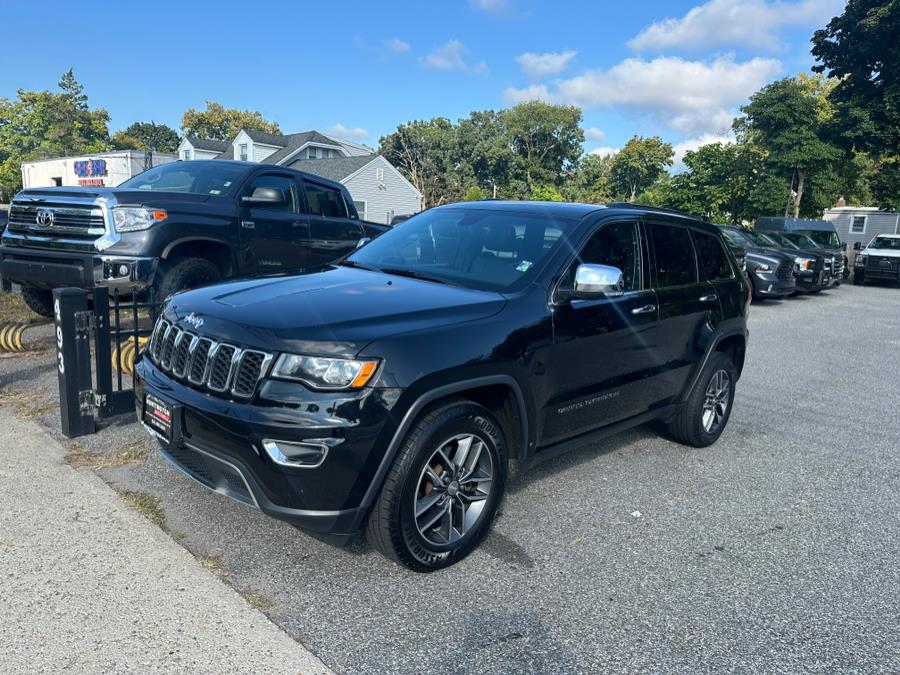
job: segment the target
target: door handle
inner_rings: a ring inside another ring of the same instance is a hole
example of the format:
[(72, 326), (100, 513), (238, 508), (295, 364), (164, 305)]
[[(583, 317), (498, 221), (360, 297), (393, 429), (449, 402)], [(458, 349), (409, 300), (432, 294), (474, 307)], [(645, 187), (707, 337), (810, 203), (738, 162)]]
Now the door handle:
[(657, 307), (653, 304), (648, 304), (631, 310), (631, 314), (635, 315), (644, 314), (648, 314), (656, 311)]
[(718, 299), (716, 294), (709, 294), (701, 297), (699, 298), (700, 302), (713, 302)]
[(254, 229), (255, 227), (255, 223), (254, 221), (246, 220), (242, 220), (241, 222), (241, 226), (246, 229)]
[(309, 227), (309, 223), (305, 221), (301, 221), (297, 220), (299, 221), (293, 221), (292, 226), (294, 227), (303, 228), (307, 228)]

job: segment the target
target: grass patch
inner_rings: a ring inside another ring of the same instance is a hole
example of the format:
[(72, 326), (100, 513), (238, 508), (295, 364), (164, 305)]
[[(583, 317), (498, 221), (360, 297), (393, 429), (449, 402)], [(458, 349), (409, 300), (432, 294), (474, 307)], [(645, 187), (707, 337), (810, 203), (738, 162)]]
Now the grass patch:
[(239, 590), (240, 595), (256, 610), (265, 612), (271, 609), (273, 605), (272, 600), (266, 596), (247, 590)]
[(29, 321), (44, 318), (40, 317), (29, 309), (22, 298), (21, 293), (15, 292), (0, 292), (0, 323), (7, 321)]
[(169, 532), (170, 537), (177, 543), (181, 543), (185, 537), (184, 533), (177, 531), (173, 530)]
[(35, 419), (55, 409), (58, 404), (54, 398), (49, 401), (43, 400), (45, 393), (43, 389), (25, 391), (7, 390), (0, 392), (0, 405), (8, 406), (16, 416), (26, 419)]
[(149, 452), (143, 444), (139, 443), (130, 444), (109, 455), (105, 455), (93, 453), (77, 443), (72, 443), (65, 456), (65, 461), (75, 468), (88, 468), (97, 469), (115, 467), (143, 462), (147, 459)]
[(197, 557), (204, 569), (221, 578), (228, 576), (228, 572), (224, 567), (223, 555), (210, 555), (208, 554)]
[(165, 520), (165, 515), (160, 503), (160, 498), (157, 496), (145, 491), (121, 491), (119, 494), (123, 501), (131, 507), (137, 510), (149, 520), (161, 528)]

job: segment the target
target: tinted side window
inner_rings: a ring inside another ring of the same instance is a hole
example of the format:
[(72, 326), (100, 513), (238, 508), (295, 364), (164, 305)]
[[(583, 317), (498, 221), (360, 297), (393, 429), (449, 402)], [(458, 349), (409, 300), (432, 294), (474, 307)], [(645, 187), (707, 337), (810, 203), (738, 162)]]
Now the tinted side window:
[(689, 233), (687, 229), (680, 227), (656, 224), (651, 224), (648, 228), (651, 234), (652, 244), (655, 256), (656, 287), (666, 287), (697, 283), (697, 276), (696, 263)]
[(717, 237), (709, 234), (697, 231), (690, 231), (696, 249), (701, 281), (709, 281), (732, 278), (733, 274), (727, 255)]
[(263, 187), (277, 190), (282, 194), (283, 200), (281, 204), (274, 204), (258, 205), (253, 208), (263, 208), (267, 210), (272, 210), (290, 212), (298, 212), (298, 201), (295, 181), (291, 177), (275, 175), (260, 175), (251, 180), (246, 190), (245, 194), (249, 195), (253, 193), (254, 189), (258, 187)]
[(342, 193), (338, 190), (326, 187), (305, 181), (305, 192), (310, 216), (311, 215), (339, 218), (347, 218), (348, 214)]
[[(598, 264), (616, 267), (622, 271), (625, 291), (638, 290), (642, 287), (641, 277), (640, 238), (637, 223), (616, 223), (603, 226), (594, 233), (578, 254), (569, 274), (573, 277), (576, 267), (580, 264)], [(566, 279), (570, 286), (572, 280)]]

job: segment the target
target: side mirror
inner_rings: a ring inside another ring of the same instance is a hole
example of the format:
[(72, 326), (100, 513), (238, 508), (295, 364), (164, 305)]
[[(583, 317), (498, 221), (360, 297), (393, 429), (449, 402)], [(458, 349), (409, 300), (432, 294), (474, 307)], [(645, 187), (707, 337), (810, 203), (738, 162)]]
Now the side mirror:
[(623, 273), (619, 268), (611, 266), (594, 264), (581, 264), (576, 271), (574, 285), (574, 298), (579, 299), (589, 299), (621, 295), (624, 291)]
[[(862, 249), (862, 244), (858, 241), (854, 243), (853, 248), (854, 251), (858, 251)], [(844, 250), (846, 250), (846, 243), (844, 243)]]
[(242, 203), (250, 205), (279, 205), (284, 203), (284, 198), (282, 193), (278, 190), (272, 188), (260, 187), (256, 187), (252, 194), (242, 198)]

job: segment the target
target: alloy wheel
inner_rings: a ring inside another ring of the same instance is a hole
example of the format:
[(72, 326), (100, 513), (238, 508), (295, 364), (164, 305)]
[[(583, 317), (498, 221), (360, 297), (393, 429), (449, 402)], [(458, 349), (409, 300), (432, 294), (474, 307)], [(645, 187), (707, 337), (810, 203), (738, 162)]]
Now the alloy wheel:
[(482, 439), (472, 434), (459, 434), (445, 441), (435, 450), (425, 464), (420, 474), (414, 500), (414, 517), (419, 534), (429, 543), (439, 546), (452, 545), (473, 529), (481, 518), (493, 484), (494, 472), (492, 453)]
[(724, 370), (719, 370), (713, 374), (706, 390), (702, 412), (702, 423), (705, 433), (714, 433), (718, 431), (725, 419), (730, 402), (731, 384), (730, 375)]

